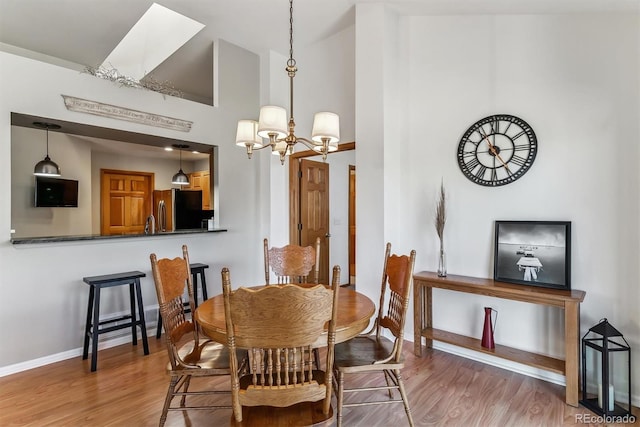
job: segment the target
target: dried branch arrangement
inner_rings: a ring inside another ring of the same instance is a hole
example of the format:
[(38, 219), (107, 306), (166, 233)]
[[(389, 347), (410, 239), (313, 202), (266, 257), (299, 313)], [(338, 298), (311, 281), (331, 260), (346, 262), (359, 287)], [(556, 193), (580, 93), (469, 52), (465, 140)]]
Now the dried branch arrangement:
[(443, 234), (446, 221), (446, 206), (445, 204), (446, 196), (444, 187), (443, 182), (441, 182), (440, 193), (436, 208), (435, 222), (435, 226), (437, 234), (440, 240), (441, 248), (443, 243)]
[(178, 97), (182, 97), (182, 92), (176, 89), (168, 82), (159, 82), (149, 75), (144, 81), (137, 80), (131, 77), (121, 74), (117, 69), (100, 66), (96, 68), (87, 66), (83, 71), (97, 77), (111, 81), (123, 86), (154, 91), (166, 95)]

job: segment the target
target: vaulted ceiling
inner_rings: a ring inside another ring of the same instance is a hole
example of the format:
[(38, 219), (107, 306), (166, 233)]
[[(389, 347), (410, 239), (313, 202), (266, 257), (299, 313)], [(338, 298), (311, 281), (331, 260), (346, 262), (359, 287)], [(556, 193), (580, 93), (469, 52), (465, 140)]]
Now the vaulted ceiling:
[[(26, 54), (22, 49), (34, 52), (40, 60), (46, 54), (48, 61), (80, 70), (87, 66), (94, 67), (99, 66), (152, 5), (154, 0), (0, 0), (0, 49)], [(212, 50), (213, 41), (220, 38), (257, 53), (271, 49), (288, 55), (289, 3), (284, 0), (158, 0), (162, 6), (204, 24), (204, 28), (153, 70), (148, 70), (155, 81), (166, 82), (183, 92), (185, 98), (211, 104), (213, 87), (212, 74), (213, 55)], [(635, 0), (386, 0), (387, 6), (401, 14), (466, 14), (543, 13), (626, 11), (638, 12), (640, 2)], [(355, 4), (377, 1), (373, 0), (295, 0), (294, 5), (294, 40), (297, 51), (353, 24), (355, 20)]]

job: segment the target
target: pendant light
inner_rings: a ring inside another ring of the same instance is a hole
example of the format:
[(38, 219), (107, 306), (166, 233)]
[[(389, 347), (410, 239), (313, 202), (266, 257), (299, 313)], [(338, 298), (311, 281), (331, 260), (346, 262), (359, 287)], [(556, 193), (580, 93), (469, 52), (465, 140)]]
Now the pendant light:
[(185, 144), (173, 144), (173, 147), (180, 150), (180, 168), (178, 172), (172, 177), (171, 183), (177, 185), (183, 186), (184, 185), (189, 185), (189, 179), (187, 175), (183, 171), (181, 166), (182, 150), (188, 148), (189, 146)]
[(46, 155), (44, 159), (40, 161), (35, 165), (33, 174), (39, 176), (60, 176), (60, 169), (58, 165), (50, 159), (48, 152), (49, 141), (48, 140), (49, 129), (59, 129), (62, 127), (56, 124), (40, 122), (33, 122), (33, 125), (39, 128), (46, 129)]

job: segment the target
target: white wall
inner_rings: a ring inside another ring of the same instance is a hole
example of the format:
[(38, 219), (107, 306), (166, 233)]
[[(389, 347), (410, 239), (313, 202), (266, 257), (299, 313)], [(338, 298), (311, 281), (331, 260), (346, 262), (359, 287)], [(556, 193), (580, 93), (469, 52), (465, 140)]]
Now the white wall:
[[(183, 243), (188, 244), (192, 261), (209, 263), (210, 267), (206, 272), (211, 295), (221, 292), (220, 271), (223, 266), (231, 268), (233, 283), (258, 283), (262, 277), (262, 262), (251, 262), (247, 252), (261, 253), (261, 235), (255, 221), (255, 212), (259, 212), (257, 184), (265, 178), (252, 168), (247, 168), (245, 155), (233, 145), (237, 120), (259, 109), (259, 57), (220, 40), (216, 49), (219, 56), (217, 75), (220, 81), (219, 106), (213, 107), (150, 92), (121, 87), (89, 75), (6, 53), (0, 53), (0, 202), (0, 342), (12, 344), (0, 347), (0, 374), (66, 357), (78, 356), (82, 344), (88, 289), (81, 279), (86, 276), (133, 270), (148, 273), (142, 281), (144, 298), (150, 320), (154, 321), (156, 298), (150, 274), (149, 254), (155, 252), (160, 257), (177, 256)], [(202, 143), (219, 145), (219, 177), (220, 225), (229, 232), (182, 236), (159, 236), (107, 241), (72, 242), (31, 245), (14, 245), (10, 244), (11, 156), (10, 112), (15, 112)], [(66, 111), (60, 94), (70, 95), (132, 109), (194, 121), (191, 133), (185, 133), (91, 115)], [(127, 308), (125, 294), (115, 291), (104, 299), (104, 315), (114, 314)]]
[(78, 180), (78, 208), (58, 208), (34, 207), (35, 180), (33, 174), (33, 166), (44, 158), (46, 151), (46, 134), (44, 130), (16, 127), (11, 128), (11, 164), (10, 194), (11, 226), (15, 231), (14, 237), (33, 237), (71, 235), (85, 235), (92, 234), (92, 220), (91, 207), (92, 203), (91, 178), (91, 152), (87, 144), (79, 144), (77, 137), (49, 131), (49, 152), (51, 159), (59, 165), (61, 172), (61, 178)]
[[(493, 221), (503, 219), (572, 220), (572, 286), (587, 292), (581, 308), (581, 335), (605, 316), (624, 334), (632, 348), (640, 348), (640, 300), (638, 262), (640, 240), (638, 222), (639, 181), (637, 165), (640, 106), (638, 16), (628, 14), (456, 16), (395, 17), (380, 5), (357, 5), (356, 80), (358, 199), (358, 249), (366, 234), (369, 245), (390, 235), (408, 243), (405, 229), (414, 234), (409, 246), (418, 250), (416, 270), (436, 270), (438, 246), (433, 221), (437, 191), (442, 178), (448, 193), (448, 221), (444, 233), (449, 273), (481, 277), (493, 276)], [(499, 311), (495, 342), (550, 355), (563, 355), (563, 316), (559, 309), (442, 291), (434, 291), (434, 327), (480, 337), (484, 306), (492, 306)], [(539, 152), (532, 169), (518, 181), (500, 188), (486, 188), (468, 181), (458, 169), (455, 152), (461, 135), (476, 120), (495, 113), (509, 113), (527, 120), (538, 136)], [(405, 99), (389, 101), (407, 117), (408, 138), (396, 137), (386, 129), (402, 130), (403, 118), (386, 109), (389, 90), (404, 93)], [(397, 58), (408, 67), (392, 78), (409, 80), (405, 90), (385, 74), (392, 70), (386, 63)], [(406, 222), (387, 217), (395, 211), (386, 204), (391, 200), (412, 215)], [(371, 46), (384, 46), (379, 34), (391, 31), (386, 40), (398, 40), (397, 50), (372, 51)], [(380, 210), (380, 197), (385, 199), (384, 227), (380, 227), (380, 218), (363, 215), (365, 211)], [(363, 153), (369, 147), (379, 150), (379, 123), (384, 123), (384, 153)], [(636, 405), (640, 391), (640, 372), (635, 368), (632, 381)], [(394, 183), (406, 182), (404, 192), (388, 197)], [(632, 364), (640, 367), (640, 355), (634, 351)], [(357, 261), (361, 268), (365, 255), (359, 249)], [(399, 164), (395, 149), (405, 153)], [(405, 328), (409, 337), (412, 331), (411, 323)], [(375, 196), (383, 187), (385, 195)]]
[[(387, 212), (386, 199), (390, 190), (385, 185), (385, 174), (395, 174), (394, 170), (386, 170), (386, 142), (384, 137), (386, 124), (385, 111), (385, 99), (390, 89), (386, 87), (385, 73), (386, 49), (385, 39), (388, 33), (394, 34), (397, 30), (387, 19), (384, 7), (380, 4), (367, 4), (361, 3), (356, 5), (355, 64), (355, 108), (357, 113), (355, 125), (356, 135), (356, 223), (357, 227), (356, 240), (356, 284), (358, 291), (362, 292), (377, 303), (380, 291), (380, 281), (386, 241), (391, 240), (390, 231), (385, 228)], [(392, 249), (396, 253), (408, 253), (410, 248), (397, 243), (394, 239)], [(407, 143), (405, 141), (395, 139), (387, 144)], [(405, 222), (401, 220), (395, 224), (406, 226)], [(403, 75), (397, 78), (407, 78)]]
[[(283, 166), (278, 155), (273, 155), (271, 148), (266, 148), (258, 153), (261, 158), (262, 164), (270, 170), (270, 191), (269, 195), (270, 211), (269, 237), (269, 245), (279, 247), (289, 244), (289, 225), (288, 158)], [(278, 105), (290, 112), (289, 91), (289, 79), (285, 69), (287, 58), (275, 52), (271, 51), (266, 64), (260, 65), (269, 71), (268, 99), (263, 101), (263, 105)], [(297, 107), (300, 103), (300, 98), (294, 94), (296, 103), (296, 124), (300, 115)], [(295, 130), (297, 136), (303, 136), (303, 129), (297, 125)], [(294, 86), (298, 88), (298, 75), (294, 80)], [(256, 120), (258, 115), (259, 111), (256, 111)]]
[[(331, 111), (337, 113), (340, 118), (340, 142), (350, 142), (355, 140), (355, 42), (355, 26), (350, 26), (310, 46), (294, 46), (294, 52), (298, 68), (298, 72), (295, 78), (295, 88), (294, 93), (296, 130), (300, 130), (300, 136), (310, 137), (314, 114), (321, 111)], [(278, 70), (282, 77), (286, 78), (283, 61)]]

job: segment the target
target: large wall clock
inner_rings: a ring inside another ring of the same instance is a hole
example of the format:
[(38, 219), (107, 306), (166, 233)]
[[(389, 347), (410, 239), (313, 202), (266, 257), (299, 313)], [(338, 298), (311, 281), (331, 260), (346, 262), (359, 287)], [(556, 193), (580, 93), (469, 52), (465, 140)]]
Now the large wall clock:
[(457, 156), (459, 166), (464, 175), (473, 182), (485, 186), (501, 186), (515, 181), (524, 175), (531, 167), (535, 159), (538, 146), (536, 135), (528, 123), (521, 119), (512, 115), (500, 114), (486, 117), (478, 121), (469, 127), (460, 140), (458, 147)]

